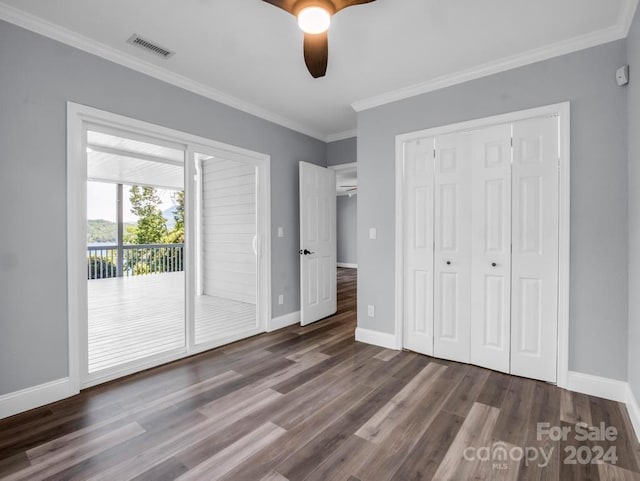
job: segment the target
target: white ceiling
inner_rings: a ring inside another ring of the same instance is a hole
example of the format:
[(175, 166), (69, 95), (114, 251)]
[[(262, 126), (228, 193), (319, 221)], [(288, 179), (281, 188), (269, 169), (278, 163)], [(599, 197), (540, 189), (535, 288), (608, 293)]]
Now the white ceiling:
[[(333, 18), (329, 36), (329, 63), (326, 77), (314, 80), (306, 70), (302, 54), (302, 34), (291, 15), (260, 0), (1, 0), (0, 17), (257, 115), (324, 140), (332, 140), (346, 136), (356, 127), (356, 114), (352, 105), (359, 110), (393, 100), (612, 40), (625, 37), (638, 0), (381, 0), (343, 10)], [(176, 52), (170, 59), (162, 59), (125, 43), (134, 32)]]
[(90, 130), (87, 133), (87, 176), (90, 181), (150, 186), (173, 190), (184, 190), (184, 151), (164, 146)]

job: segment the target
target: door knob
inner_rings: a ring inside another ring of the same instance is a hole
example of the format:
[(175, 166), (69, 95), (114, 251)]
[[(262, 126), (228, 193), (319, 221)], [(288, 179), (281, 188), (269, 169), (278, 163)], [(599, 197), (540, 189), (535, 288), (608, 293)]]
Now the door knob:
[(307, 255), (314, 254), (314, 252), (312, 252), (306, 249), (300, 249), (299, 252), (300, 255)]
[(497, 267), (497, 262), (496, 264), (495, 262), (490, 265), (493, 267)]
[(451, 265), (451, 261), (446, 261), (446, 263), (447, 265)]

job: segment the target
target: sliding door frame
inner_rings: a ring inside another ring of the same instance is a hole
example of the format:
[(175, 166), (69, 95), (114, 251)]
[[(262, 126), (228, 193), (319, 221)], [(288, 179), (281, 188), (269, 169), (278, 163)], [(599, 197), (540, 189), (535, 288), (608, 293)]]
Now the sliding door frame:
[[(95, 385), (161, 364), (179, 359), (216, 347), (212, 344), (195, 346), (193, 337), (194, 319), (193, 293), (195, 288), (191, 279), (195, 266), (195, 226), (193, 194), (195, 167), (193, 160), (195, 152), (215, 152), (221, 156), (249, 160), (258, 166), (259, 187), (258, 194), (258, 241), (261, 255), (259, 259), (258, 300), (259, 325), (262, 332), (266, 331), (271, 318), (270, 156), (213, 140), (101, 110), (72, 102), (67, 102), (67, 257), (68, 351), (70, 386), (70, 395), (77, 394), (81, 389)], [(144, 359), (140, 362), (117, 371), (111, 371), (103, 376), (88, 376), (87, 352), (88, 346), (86, 256), (86, 205), (87, 195), (86, 130), (88, 124), (124, 132), (181, 146), (185, 153), (185, 235), (186, 239), (185, 260), (185, 347)]]
[(557, 115), (559, 119), (559, 246), (558, 287), (558, 338), (557, 361), (557, 385), (565, 389), (568, 384), (569, 320), (570, 294), (570, 101), (536, 108), (483, 118), (417, 131), (396, 136), (396, 172), (395, 249), (395, 347), (402, 350), (404, 346), (403, 332), (404, 314), (404, 172), (404, 144), (409, 141), (427, 137), (432, 137), (536, 118)]

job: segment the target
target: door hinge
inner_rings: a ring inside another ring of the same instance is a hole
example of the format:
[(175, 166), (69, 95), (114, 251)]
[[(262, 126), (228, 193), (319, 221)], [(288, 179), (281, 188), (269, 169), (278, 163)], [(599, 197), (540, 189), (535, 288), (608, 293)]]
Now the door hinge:
[(514, 141), (513, 134), (510, 139), (510, 162), (513, 166), (514, 162), (514, 158), (515, 157), (514, 150)]

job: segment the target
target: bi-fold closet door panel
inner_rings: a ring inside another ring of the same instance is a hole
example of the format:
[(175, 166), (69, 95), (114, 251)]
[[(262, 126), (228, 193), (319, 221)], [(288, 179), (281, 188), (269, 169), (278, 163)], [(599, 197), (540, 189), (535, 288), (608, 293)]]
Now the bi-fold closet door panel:
[(471, 251), (471, 136), (468, 132), (438, 136), (435, 140), (434, 192), (434, 356), (469, 363), (470, 344), (470, 273)]
[(470, 131), (408, 141), (404, 145), (403, 185), (404, 225), (404, 347), (424, 354), (477, 365), (500, 371), (551, 382), (556, 381), (557, 337), (559, 197), (558, 148), (558, 116), (553, 116), (488, 127)]
[(434, 138), (425, 138), (409, 142), (404, 145), (404, 195), (403, 204), (405, 209), (404, 218), (404, 301), (404, 346), (408, 349), (428, 355), (433, 355), (433, 307), (434, 291), (433, 287), (434, 241), (433, 219), (434, 209)]
[(553, 382), (556, 378), (558, 280), (559, 184), (558, 117), (549, 117), (513, 123), (512, 209), (513, 213), (512, 245), (511, 358), (511, 374)]
[(470, 360), (473, 364), (509, 373), (510, 351), (511, 235), (511, 124), (485, 128), (471, 133), (471, 174), (472, 178), (471, 201), (472, 248), (471, 259), (471, 339)]

